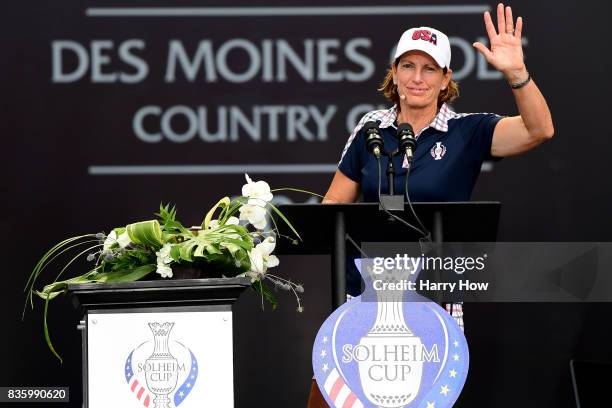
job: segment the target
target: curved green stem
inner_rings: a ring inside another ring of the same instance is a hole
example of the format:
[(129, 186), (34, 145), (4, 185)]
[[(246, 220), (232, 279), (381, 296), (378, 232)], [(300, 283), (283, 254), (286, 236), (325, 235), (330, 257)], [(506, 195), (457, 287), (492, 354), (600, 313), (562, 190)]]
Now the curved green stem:
[(322, 198), (324, 198), (325, 197), (319, 194), (306, 190), (299, 189), (295, 188), (287, 187), (283, 187), (281, 188), (272, 189), (269, 191), (273, 192), (280, 191), (291, 191), (309, 194), (315, 196)]

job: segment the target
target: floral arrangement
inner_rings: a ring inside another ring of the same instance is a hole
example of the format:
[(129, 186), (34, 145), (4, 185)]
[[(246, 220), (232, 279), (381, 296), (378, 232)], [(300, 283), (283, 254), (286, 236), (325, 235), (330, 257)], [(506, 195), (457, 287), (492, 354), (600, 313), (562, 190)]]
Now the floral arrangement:
[[(242, 188), (242, 196), (232, 199), (225, 197), (209, 210), (200, 226), (187, 228), (177, 220), (175, 207), (160, 205), (158, 219), (136, 222), (123, 227), (115, 228), (107, 235), (102, 233), (81, 235), (64, 240), (53, 247), (41, 258), (32, 271), (26, 284), (26, 307), (29, 302), (32, 308), (34, 294), (45, 301), (44, 316), (44, 335), (48, 346), (53, 354), (61, 360), (51, 343), (47, 323), (48, 301), (66, 292), (69, 283), (109, 283), (138, 281), (155, 273), (161, 278), (172, 278), (175, 271), (181, 268), (199, 269), (207, 272), (208, 276), (219, 277), (247, 276), (251, 279), (252, 287), (264, 298), (275, 308), (277, 303), (273, 292), (266, 282), (270, 283), (276, 288), (291, 291), (296, 298), (298, 313), (303, 311), (299, 296), (304, 290), (301, 285), (269, 273), (268, 269), (279, 265), (279, 259), (273, 254), (277, 237), (291, 238), (295, 245), (301, 238), (289, 221), (272, 203), (273, 193), (266, 181), (254, 181), (246, 174), (246, 183)], [(53, 282), (36, 291), (35, 286), (40, 275), (58, 256), (71, 256)], [(69, 279), (58, 280), (77, 259), (85, 257), (95, 265), (86, 273)], [(268, 227), (268, 215), (275, 215), (288, 226), (295, 237), (281, 236), (274, 217), (270, 217), (272, 225)], [(287, 188), (273, 191), (288, 190), (306, 192), (302, 190)]]

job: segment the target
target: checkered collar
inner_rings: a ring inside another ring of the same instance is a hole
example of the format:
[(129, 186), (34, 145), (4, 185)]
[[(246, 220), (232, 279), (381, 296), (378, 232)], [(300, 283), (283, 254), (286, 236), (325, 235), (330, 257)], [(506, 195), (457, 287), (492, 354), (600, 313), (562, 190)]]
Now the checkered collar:
[[(423, 129), (419, 134), (426, 129), (430, 127), (442, 132), (448, 132), (448, 122), (455, 114), (445, 102), (443, 104), (435, 117), (430, 124)], [(392, 127), (396, 127), (397, 113), (397, 105), (393, 106), (384, 112), (381, 118), (380, 128)]]

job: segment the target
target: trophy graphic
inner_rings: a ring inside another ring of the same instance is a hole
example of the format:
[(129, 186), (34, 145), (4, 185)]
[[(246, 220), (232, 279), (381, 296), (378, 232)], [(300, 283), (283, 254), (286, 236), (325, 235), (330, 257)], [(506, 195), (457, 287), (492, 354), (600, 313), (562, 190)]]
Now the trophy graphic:
[[(402, 303), (404, 290), (390, 289), (383, 288), (396, 288), (399, 283), (409, 280), (411, 276), (409, 271), (405, 269), (386, 270), (380, 275), (374, 275), (370, 269), (366, 267), (372, 280), (377, 280), (384, 285), (382, 290), (376, 290), (377, 309), (376, 320), (367, 334), (360, 339), (357, 356), (359, 375), (363, 391), (366, 398), (377, 407), (392, 408), (402, 408), (411, 402), (417, 397), (423, 374), (423, 344), (420, 338), (414, 334), (405, 322)], [(366, 283), (366, 291), (373, 291), (372, 281)], [(413, 279), (417, 274), (412, 274)]]
[(163, 323), (154, 322), (148, 324), (154, 336), (154, 350), (150, 357), (145, 361), (146, 373), (146, 383), (151, 393), (155, 394), (154, 404), (154, 408), (170, 408), (170, 399), (168, 395), (173, 392), (176, 387), (178, 378), (178, 368), (177, 359), (170, 353), (168, 345), (170, 332), (174, 325), (174, 323), (167, 322)]

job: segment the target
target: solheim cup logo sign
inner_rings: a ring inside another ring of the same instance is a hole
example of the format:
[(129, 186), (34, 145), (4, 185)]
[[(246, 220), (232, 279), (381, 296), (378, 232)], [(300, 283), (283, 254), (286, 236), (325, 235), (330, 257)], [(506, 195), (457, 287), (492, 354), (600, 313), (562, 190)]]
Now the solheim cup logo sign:
[(461, 329), (454, 320), (443, 308), (409, 288), (407, 282), (416, 280), (418, 270), (397, 269), (374, 272), (371, 260), (356, 261), (365, 283), (365, 290), (361, 296), (351, 299), (332, 313), (321, 327), (315, 340), (312, 359), (315, 376), (324, 398), (331, 407), (346, 408), (373, 407), (396, 408), (409, 407), (436, 408), (451, 407), (456, 401), (467, 378), (469, 359), (467, 343)]
[(142, 343), (131, 351), (127, 357), (125, 364), (125, 379), (130, 390), (136, 399), (134, 407), (141, 406), (155, 408), (166, 408), (179, 407), (194, 389), (198, 375), (198, 365), (196, 357), (191, 350), (178, 341), (170, 341), (170, 335), (175, 323), (171, 322), (152, 322), (147, 324), (152, 332), (152, 339)]

